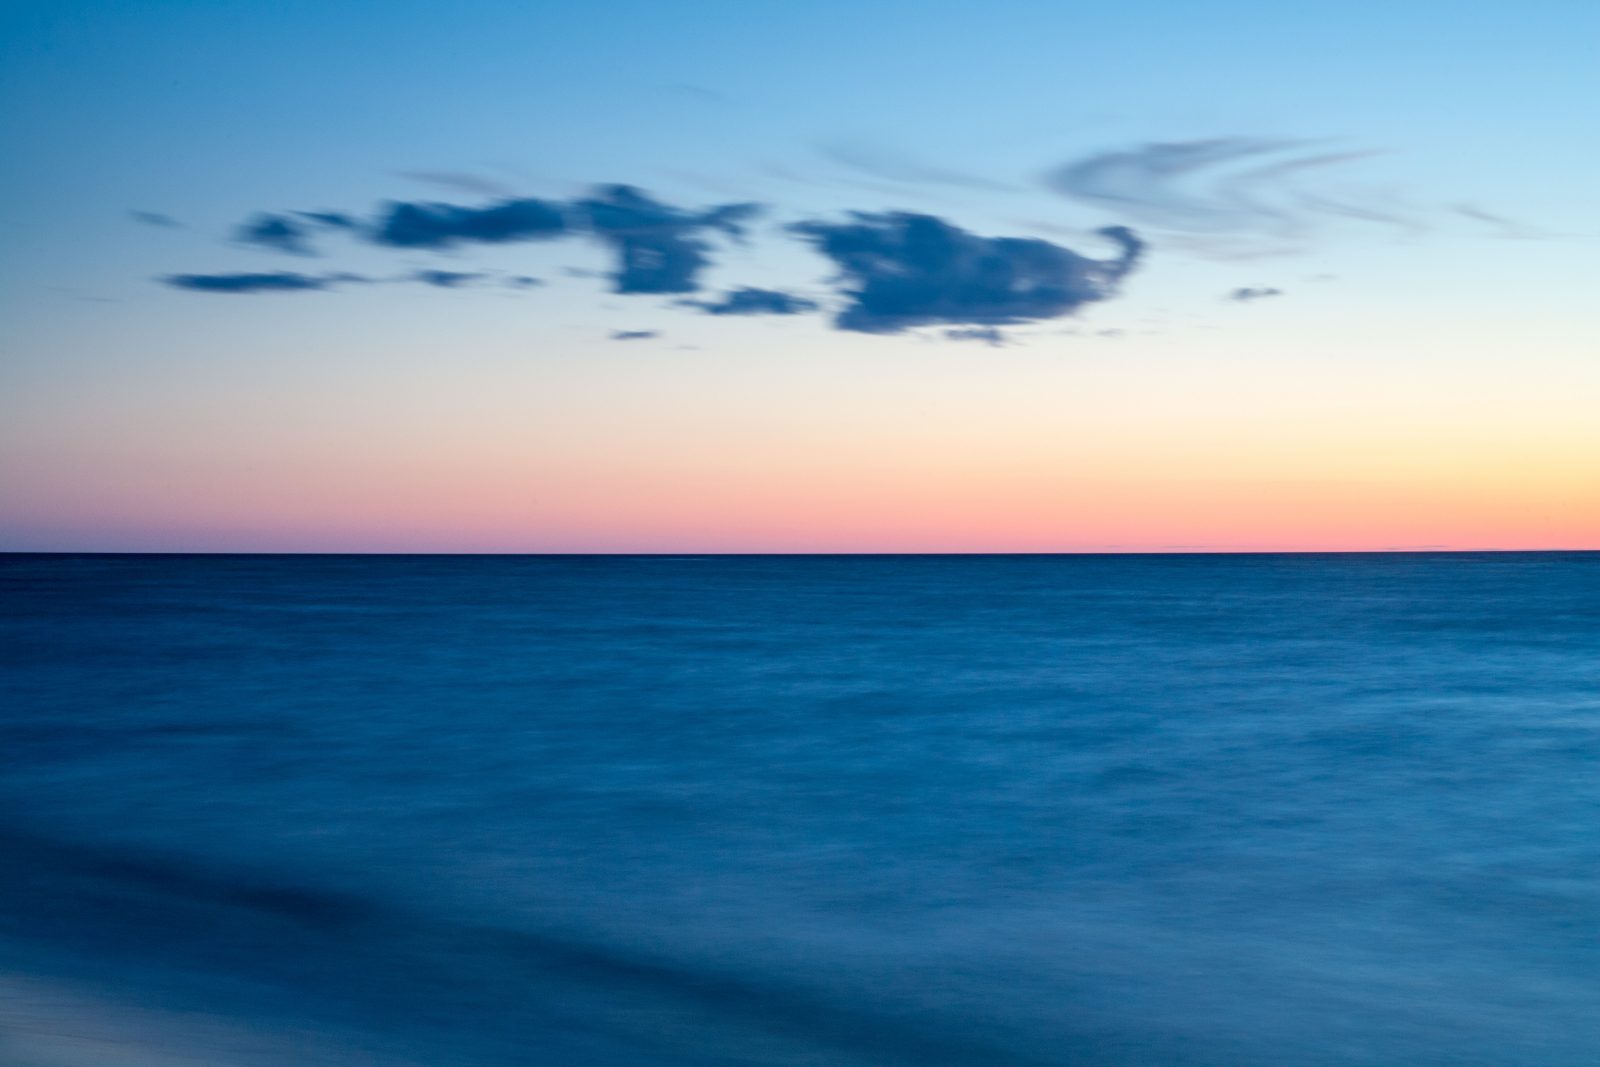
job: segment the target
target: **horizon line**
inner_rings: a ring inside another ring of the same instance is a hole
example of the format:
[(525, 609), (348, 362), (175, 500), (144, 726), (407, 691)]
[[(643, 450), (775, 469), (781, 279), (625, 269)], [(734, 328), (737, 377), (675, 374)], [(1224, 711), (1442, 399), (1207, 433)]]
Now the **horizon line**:
[(606, 551), (561, 550), (553, 551), (442, 550), (256, 550), (188, 549), (138, 550), (114, 549), (0, 549), (0, 557), (23, 556), (180, 557), (205, 556), (230, 557), (303, 557), (580, 558), (787, 558), (1025, 557), (1032, 558), (1135, 556), (1387, 556), (1418, 555), (1549, 555), (1600, 554), (1600, 547), (1566, 548), (1487, 548), (1399, 547), (1374, 549), (1114, 549), (1042, 551), (926, 550), (890, 551), (800, 551), (720, 550)]

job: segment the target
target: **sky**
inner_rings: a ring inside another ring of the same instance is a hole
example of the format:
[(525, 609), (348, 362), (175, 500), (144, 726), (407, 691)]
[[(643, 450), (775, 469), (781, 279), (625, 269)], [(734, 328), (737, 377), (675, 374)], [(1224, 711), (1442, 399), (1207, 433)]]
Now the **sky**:
[(1225, 2), (731, 3), (99, 2), (0, 3), (0, 515), (0, 551), (997, 552), (1600, 548), (1600, 329), (1595, 318), (1600, 7), (1589, 0), (1276, 4)]

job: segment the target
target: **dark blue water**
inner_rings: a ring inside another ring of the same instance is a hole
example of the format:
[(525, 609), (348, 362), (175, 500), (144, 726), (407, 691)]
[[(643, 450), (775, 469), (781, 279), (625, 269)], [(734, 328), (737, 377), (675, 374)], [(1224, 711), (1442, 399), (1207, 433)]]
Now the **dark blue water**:
[(1600, 1063), (1600, 554), (1351, 556), (633, 558), (0, 556), (0, 979), (0, 1063), (137, 1063), (121, 1042), (195, 1063), (478, 1065), (1584, 1065)]

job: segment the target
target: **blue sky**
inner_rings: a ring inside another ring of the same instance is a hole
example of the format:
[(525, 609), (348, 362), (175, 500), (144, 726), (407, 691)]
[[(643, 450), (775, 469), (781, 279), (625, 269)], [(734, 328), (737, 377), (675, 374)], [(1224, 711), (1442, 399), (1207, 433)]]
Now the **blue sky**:
[[(894, 547), (1088, 547), (1257, 544), (1185, 502), (1195, 483), (1257, 501), (1288, 480), (1335, 487), (1316, 508), (1286, 489), (1260, 543), (1305, 548), (1343, 515), (1363, 517), (1329, 544), (1558, 544), (1600, 533), (1600, 514), (1583, 486), (1600, 484), (1600, 446), (1582, 414), (1600, 398), (1592, 304), (1600, 143), (1592, 134), (1600, 8), (1581, 2), (1502, 4), (760, 4), (86, 3), (7, 4), (3, 37), (0, 304), (8, 350), (0, 374), (0, 547)], [(710, 259), (686, 294), (612, 292), (617, 250), (590, 232), (549, 240), (394, 249), (353, 233), (317, 232), (314, 258), (238, 242), (235, 228), (258, 212), (341, 211), (374, 226), (387, 202), (450, 203), (474, 210), (509, 197), (577, 205), (597, 183), (624, 183), (689, 216), (724, 204), (762, 204), (742, 241), (715, 228), (694, 232)], [(1071, 281), (1054, 305), (1026, 298), (1001, 315), (945, 299), (917, 321), (857, 315), (880, 332), (835, 328), (863, 283), (791, 224), (846, 225), (849, 211), (925, 214), (976, 238), (1029, 238), (1108, 262), (1120, 252), (1098, 229), (1125, 225), (1146, 247), (1124, 277)], [(283, 272), (375, 278), (305, 292), (184, 292), (162, 278)], [(675, 302), (743, 287), (770, 289), (819, 306), (807, 315), (716, 316)], [(1214, 146), (1221, 161), (1131, 186), (1126, 164), (1160, 162), (1158, 146)], [(301, 492), (309, 463), (342, 485), (393, 479), (391, 494), (339, 514), (340, 491)], [(790, 537), (794, 516), (754, 487), (836, 485), (805, 513), (832, 517)], [(1445, 454), (1501, 458), (1471, 511)], [(874, 487), (908, 493), (917, 536), (868, 516)], [(434, 485), (480, 484), (455, 523), (431, 518)], [(1123, 526), (1084, 523), (1072, 500), (1132, 499)], [(1383, 526), (1408, 487), (1439, 490), (1435, 508)], [(1531, 468), (1564, 472), (1533, 502), (1510, 490)], [(995, 492), (1004, 497), (994, 528), (956, 522)], [(1369, 458), (1387, 451), (1412, 480), (1390, 485)], [(450, 288), (409, 280), (423, 270), (478, 275)], [(1288, 471), (1262, 466), (1263, 450), (1297, 458)], [(533, 485), (538, 504), (500, 509)], [(1059, 492), (1042, 511), (1020, 502)]]

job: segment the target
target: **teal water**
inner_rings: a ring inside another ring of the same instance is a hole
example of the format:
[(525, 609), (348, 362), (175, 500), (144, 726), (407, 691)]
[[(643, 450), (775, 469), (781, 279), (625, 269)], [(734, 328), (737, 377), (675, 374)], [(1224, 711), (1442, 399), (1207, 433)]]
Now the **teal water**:
[(1532, 554), (970, 557), (500, 557), (0, 556), (0, 975), (83, 990), (86, 1002), (224, 1022), (279, 1041), (285, 1062), (504, 1065), (1549, 1065), (1600, 1064), (1600, 553)]

